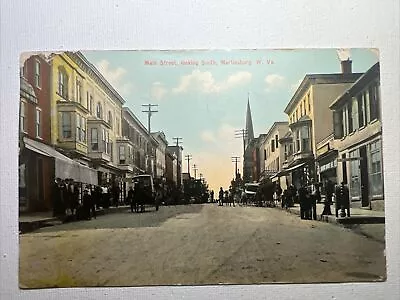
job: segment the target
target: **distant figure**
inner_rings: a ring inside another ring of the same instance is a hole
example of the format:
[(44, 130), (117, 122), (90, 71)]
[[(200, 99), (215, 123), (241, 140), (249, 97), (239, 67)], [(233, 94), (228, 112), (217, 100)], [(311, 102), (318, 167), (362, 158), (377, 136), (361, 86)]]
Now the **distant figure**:
[(84, 192), (82, 201), (83, 203), (83, 218), (87, 220), (90, 220), (91, 218), (90, 212), (92, 204), (91, 198), (89, 194), (87, 189), (85, 189)]
[(224, 191), (223, 191), (222, 187), (220, 187), (219, 194), (219, 206), (222, 206), (223, 204)]
[(349, 190), (347, 186), (346, 186), (344, 182), (341, 182), (341, 185), (336, 188), (336, 193), (335, 191), (336, 199), (336, 217), (338, 217), (338, 212), (340, 208), (341, 210), (341, 216), (345, 218), (346, 214), (345, 210), (347, 210), (347, 217), (350, 217), (350, 201)]
[(214, 203), (214, 191), (212, 190), (210, 194), (210, 199), (211, 203)]
[(329, 178), (327, 182), (326, 181), (325, 192), (325, 198), (324, 207), (323, 211), (321, 215), (332, 215), (331, 209), (330, 206), (332, 202), (332, 198), (334, 190), (334, 186), (332, 181)]
[(302, 185), (298, 190), (298, 195), (300, 206), (300, 213), (301, 219), (305, 219), (307, 218), (306, 214), (307, 216), (306, 210), (307, 212), (307, 192), (306, 188)]
[(132, 186), (130, 186), (128, 192), (127, 198), (127, 202), (130, 204), (131, 211), (133, 214), (133, 211), (137, 212), (137, 203), (134, 198), (134, 191)]

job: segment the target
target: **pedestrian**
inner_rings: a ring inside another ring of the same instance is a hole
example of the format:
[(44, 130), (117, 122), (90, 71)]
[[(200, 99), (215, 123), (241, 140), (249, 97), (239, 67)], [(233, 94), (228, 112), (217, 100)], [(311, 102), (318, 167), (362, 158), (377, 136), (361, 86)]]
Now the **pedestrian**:
[(329, 178), (325, 185), (325, 195), (324, 208), (322, 213), (321, 216), (324, 215), (332, 215), (331, 209), (330, 207), (332, 202), (332, 198), (334, 190), (334, 186), (332, 181)]
[(317, 185), (316, 183), (312, 182), (311, 187), (311, 193), (310, 197), (311, 205), (312, 212), (311, 212), (313, 221), (314, 220), (317, 220), (316, 204), (318, 201), (318, 199), (320, 196)]
[(298, 197), (300, 205), (300, 213), (301, 219), (306, 219), (307, 205), (307, 191), (306, 189), (302, 184), (298, 190)]
[(222, 188), (223, 187), (220, 187), (219, 194), (219, 206), (223, 206), (223, 202), (224, 192)]
[(82, 198), (83, 206), (83, 218), (87, 220), (90, 220), (91, 218), (90, 211), (92, 207), (92, 202), (90, 198), (90, 196), (87, 189), (85, 189), (83, 195), (83, 200)]
[(95, 220), (96, 218), (96, 209), (97, 209), (96, 205), (96, 201), (95, 196), (94, 198), (92, 194), (89, 189), (88, 191), (90, 204), (90, 208), (92, 213), (92, 216)]
[(338, 210), (341, 209), (341, 216), (346, 216), (346, 214), (345, 210), (347, 210), (347, 217), (350, 217), (350, 201), (349, 190), (347, 186), (346, 186), (344, 182), (341, 182), (341, 185), (336, 188), (335, 197), (336, 195), (336, 217), (338, 217)]
[(134, 210), (136, 213), (137, 211), (137, 206), (136, 202), (134, 198), (134, 191), (132, 186), (130, 186), (128, 192), (127, 201), (130, 205), (132, 214)]

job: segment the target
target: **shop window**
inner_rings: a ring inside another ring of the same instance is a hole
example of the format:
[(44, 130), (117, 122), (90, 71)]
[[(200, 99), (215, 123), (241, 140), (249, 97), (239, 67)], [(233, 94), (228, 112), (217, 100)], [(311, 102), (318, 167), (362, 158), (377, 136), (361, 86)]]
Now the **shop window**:
[(356, 197), (360, 197), (361, 192), (360, 171), (360, 161), (358, 160), (359, 156), (359, 151), (357, 148), (357, 150), (350, 152), (349, 155), (350, 158), (353, 158), (353, 160), (350, 160), (350, 193), (353, 198)]
[(377, 141), (370, 144), (369, 147), (369, 182), (370, 192), (371, 196), (383, 196), (383, 191), (382, 168), (382, 163), (381, 142)]

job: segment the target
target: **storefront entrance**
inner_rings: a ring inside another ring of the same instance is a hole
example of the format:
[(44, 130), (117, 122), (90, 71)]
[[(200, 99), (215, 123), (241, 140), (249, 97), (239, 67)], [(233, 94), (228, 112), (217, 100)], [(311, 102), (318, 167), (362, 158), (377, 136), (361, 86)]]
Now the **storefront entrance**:
[(367, 150), (367, 146), (363, 146), (359, 148), (360, 150), (360, 158), (361, 158), (360, 162), (360, 166), (361, 194), (361, 199), (362, 207), (368, 207), (370, 203), (369, 202), (369, 186), (368, 171)]

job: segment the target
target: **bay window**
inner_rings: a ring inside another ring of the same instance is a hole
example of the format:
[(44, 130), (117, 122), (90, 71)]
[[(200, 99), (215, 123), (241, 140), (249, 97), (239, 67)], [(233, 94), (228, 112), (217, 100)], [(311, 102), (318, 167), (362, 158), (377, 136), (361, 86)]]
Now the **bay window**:
[(93, 151), (97, 151), (99, 150), (98, 135), (98, 129), (96, 128), (91, 128), (91, 148)]
[(119, 147), (119, 164), (125, 164), (126, 160), (125, 155), (125, 146), (121, 145)]
[(62, 137), (65, 138), (71, 138), (72, 136), (71, 112), (63, 112), (61, 113), (62, 125)]
[(308, 126), (304, 126), (300, 128), (301, 142), (301, 150), (302, 152), (306, 152), (310, 151), (310, 141), (309, 128)]
[(27, 117), (26, 115), (27, 113), (26, 108), (27, 110), (27, 106), (26, 102), (22, 101), (21, 100), (20, 107), (20, 131), (22, 132), (26, 132), (27, 128), (26, 124), (27, 122)]

